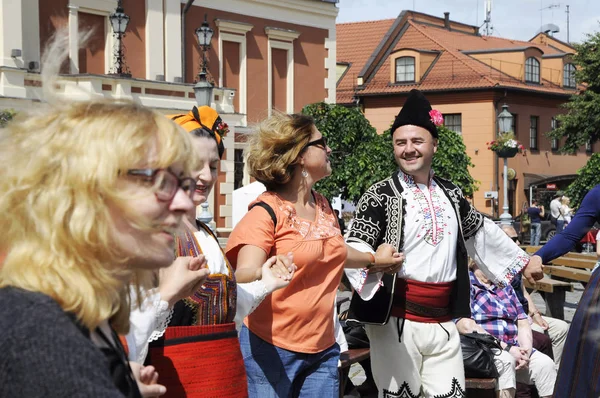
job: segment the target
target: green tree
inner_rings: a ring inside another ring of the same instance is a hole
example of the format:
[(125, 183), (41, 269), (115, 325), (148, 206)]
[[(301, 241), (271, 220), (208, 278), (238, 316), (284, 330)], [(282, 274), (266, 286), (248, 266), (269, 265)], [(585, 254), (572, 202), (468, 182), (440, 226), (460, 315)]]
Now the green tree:
[(600, 99), (600, 51), (600, 32), (587, 35), (587, 40), (580, 44), (574, 44), (576, 53), (572, 58), (577, 67), (575, 75), (577, 82), (585, 82), (586, 89), (573, 95), (564, 106), (567, 110), (566, 114), (557, 116), (558, 124), (556, 129), (547, 133), (548, 137), (557, 139), (566, 138), (564, 146), (560, 150), (564, 153), (575, 153), (578, 148), (587, 143), (597, 141), (600, 137)]
[(583, 198), (591, 188), (592, 189), (595, 185), (600, 184), (600, 173), (598, 172), (600, 169), (600, 152), (592, 155), (586, 165), (578, 171), (576, 179), (570, 184), (565, 193), (571, 200), (570, 206), (575, 208), (579, 207)]
[[(345, 199), (356, 202), (365, 191), (374, 183), (388, 177), (398, 169), (394, 159), (390, 131), (388, 130), (379, 136), (359, 109), (323, 103), (317, 103), (305, 106), (301, 112), (313, 116), (317, 127), (327, 139), (332, 151), (330, 159), (333, 171), (330, 177), (320, 181), (315, 188), (326, 196), (331, 198), (341, 194)], [(471, 196), (478, 187), (468, 171), (468, 167), (474, 167), (466, 153), (466, 149), (461, 136), (443, 127), (438, 127), (439, 135), (439, 148), (434, 158), (433, 167), (437, 175), (450, 180), (457, 184), (467, 196)]]

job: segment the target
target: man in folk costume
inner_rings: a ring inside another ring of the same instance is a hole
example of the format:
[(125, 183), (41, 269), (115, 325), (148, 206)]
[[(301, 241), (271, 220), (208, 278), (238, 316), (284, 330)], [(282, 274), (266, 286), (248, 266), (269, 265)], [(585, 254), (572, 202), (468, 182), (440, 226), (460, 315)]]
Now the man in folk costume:
[[(499, 286), (505, 286), (528, 264), (529, 258), (501, 229), (474, 209), (464, 197), (460, 189), (452, 183), (435, 176), (431, 168), (433, 156), (437, 149), (437, 125), (443, 123), (442, 114), (432, 110), (429, 102), (419, 90), (412, 90), (391, 129), (395, 159), (401, 169), (390, 177), (371, 186), (360, 199), (347, 241), (353, 247), (364, 252), (373, 252), (382, 243), (391, 244), (405, 254), (405, 261), (398, 274), (374, 273), (366, 269), (346, 272), (356, 291), (352, 300), (349, 317), (364, 323), (371, 343), (371, 363), (380, 397), (465, 397), (465, 385), (463, 364), (459, 335), (452, 319), (470, 316), (470, 284), (468, 270), (468, 255), (473, 258), (489, 279)], [(522, 272), (531, 282), (543, 276), (541, 267), (528, 267)]]

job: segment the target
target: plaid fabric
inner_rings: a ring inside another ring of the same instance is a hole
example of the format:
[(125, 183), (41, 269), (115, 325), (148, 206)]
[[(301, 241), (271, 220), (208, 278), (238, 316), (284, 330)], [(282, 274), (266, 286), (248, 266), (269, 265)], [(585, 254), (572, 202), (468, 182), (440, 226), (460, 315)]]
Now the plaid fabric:
[(518, 345), (517, 336), (518, 332), (517, 325), (517, 320), (527, 319), (527, 315), (524, 311), (522, 306), (518, 300), (515, 292), (510, 284), (503, 288), (499, 288), (494, 285), (488, 287), (482, 283), (477, 279), (472, 271), (470, 271), (471, 289), (471, 309), (473, 319), (488, 332), (506, 343)]

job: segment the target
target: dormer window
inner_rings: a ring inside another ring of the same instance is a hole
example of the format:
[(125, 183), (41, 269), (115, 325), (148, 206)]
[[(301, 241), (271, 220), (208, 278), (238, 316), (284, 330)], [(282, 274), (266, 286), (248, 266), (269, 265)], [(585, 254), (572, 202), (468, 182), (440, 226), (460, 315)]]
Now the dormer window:
[(525, 62), (525, 81), (531, 83), (535, 83), (540, 84), (540, 64), (538, 60), (533, 57), (529, 57)]
[(563, 70), (563, 86), (567, 88), (576, 88), (575, 73), (576, 69), (574, 65), (570, 63), (568, 63), (564, 65)]
[(397, 83), (411, 82), (415, 81), (415, 57), (400, 57), (395, 60), (395, 74)]

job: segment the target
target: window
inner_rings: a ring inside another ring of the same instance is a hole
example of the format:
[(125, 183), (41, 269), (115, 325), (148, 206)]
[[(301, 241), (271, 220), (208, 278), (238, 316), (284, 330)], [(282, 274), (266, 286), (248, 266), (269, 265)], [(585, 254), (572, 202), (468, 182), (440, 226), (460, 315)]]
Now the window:
[(518, 118), (517, 120), (518, 115), (514, 113), (511, 113), (512, 117), (513, 117), (511, 123), (511, 131), (514, 133), (515, 137), (516, 137), (518, 133), (517, 130), (518, 123), (517, 122)]
[(530, 119), (530, 150), (537, 150), (538, 148), (538, 127), (539, 117), (537, 116), (531, 116)]
[(586, 148), (586, 153), (593, 153), (593, 144), (591, 139), (586, 142), (585, 150)]
[(570, 63), (564, 65), (563, 72), (563, 86), (569, 88), (575, 88), (576, 86), (575, 75), (575, 71), (576, 69), (574, 65)]
[(401, 57), (396, 59), (395, 63), (396, 67), (396, 82), (415, 82), (415, 57)]
[(460, 134), (462, 133), (462, 115), (460, 114), (445, 114), (443, 115), (444, 121), (444, 126), (450, 130)]
[[(551, 143), (551, 150), (553, 151), (557, 151), (559, 148), (559, 139), (555, 138), (552, 138)], [(552, 117), (551, 122), (551, 130), (555, 130), (559, 126), (559, 122), (557, 121), (555, 117)]]
[(540, 83), (540, 64), (538, 60), (532, 57), (531, 57), (526, 60), (525, 65), (525, 82)]
[(242, 188), (243, 182), (244, 170), (244, 166), (243, 149), (235, 149), (234, 152), (234, 189)]

